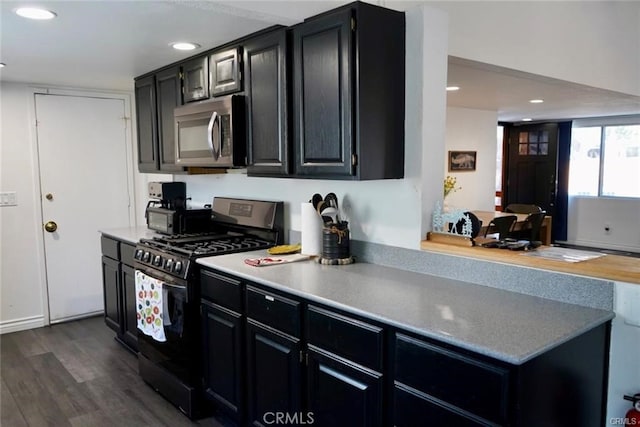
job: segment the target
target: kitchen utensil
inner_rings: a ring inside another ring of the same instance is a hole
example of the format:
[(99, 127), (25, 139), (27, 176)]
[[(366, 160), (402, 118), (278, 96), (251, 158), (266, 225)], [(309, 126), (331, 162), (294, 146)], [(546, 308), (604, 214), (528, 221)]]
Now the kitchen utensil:
[(325, 203), (320, 213), (325, 224), (326, 225), (332, 222), (337, 224), (338, 211), (337, 209), (331, 206), (327, 206)]
[(318, 209), (318, 207), (319, 203), (323, 201), (322, 197), (320, 194), (316, 193), (314, 195), (313, 193), (312, 199), (309, 201), (311, 202), (314, 209)]
[(326, 195), (324, 200), (329, 206), (333, 207), (336, 211), (336, 215), (334, 223), (335, 222), (340, 222), (339, 210), (338, 203), (338, 199), (336, 195), (336, 194), (331, 192)]

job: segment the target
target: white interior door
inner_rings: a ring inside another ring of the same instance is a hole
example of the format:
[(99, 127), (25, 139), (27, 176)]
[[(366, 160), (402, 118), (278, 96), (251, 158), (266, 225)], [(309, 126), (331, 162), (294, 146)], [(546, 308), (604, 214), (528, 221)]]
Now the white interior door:
[(123, 99), (37, 94), (35, 101), (43, 222), (54, 221), (58, 228), (51, 233), (43, 229), (50, 322), (55, 322), (103, 310), (100, 240), (98, 230), (111, 227), (125, 227), (130, 225), (130, 202), (128, 179), (125, 108)]

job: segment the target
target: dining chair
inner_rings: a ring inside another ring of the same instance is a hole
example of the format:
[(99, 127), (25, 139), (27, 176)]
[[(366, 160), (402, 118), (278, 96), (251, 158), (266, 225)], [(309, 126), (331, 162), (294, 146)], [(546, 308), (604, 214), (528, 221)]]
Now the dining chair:
[(526, 214), (541, 212), (543, 210), (539, 206), (532, 204), (510, 204), (505, 207), (505, 212), (511, 213)]
[(510, 235), (515, 224), (517, 220), (517, 215), (509, 215), (493, 218), (487, 226), (485, 230), (484, 237), (487, 237), (487, 235), (492, 226), (497, 230), (498, 236), (498, 240), (504, 239)]
[(546, 215), (546, 211), (530, 213), (524, 221), (521, 229), (513, 232), (512, 235), (519, 239), (533, 241), (540, 241), (540, 231), (542, 223)]

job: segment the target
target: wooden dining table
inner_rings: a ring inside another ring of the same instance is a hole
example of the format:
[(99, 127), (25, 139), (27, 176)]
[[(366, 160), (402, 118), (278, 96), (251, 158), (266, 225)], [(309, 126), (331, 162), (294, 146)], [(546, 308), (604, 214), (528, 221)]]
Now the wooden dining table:
[[(528, 214), (520, 214), (497, 211), (471, 211), (482, 221), (482, 225), (479, 236), (484, 236), (488, 226), (492, 219), (503, 216), (516, 215), (517, 220), (514, 226), (514, 230), (519, 230), (523, 226)], [(552, 242), (551, 230), (552, 226), (552, 217), (548, 215), (543, 220), (540, 231), (540, 238), (543, 245), (550, 245)]]

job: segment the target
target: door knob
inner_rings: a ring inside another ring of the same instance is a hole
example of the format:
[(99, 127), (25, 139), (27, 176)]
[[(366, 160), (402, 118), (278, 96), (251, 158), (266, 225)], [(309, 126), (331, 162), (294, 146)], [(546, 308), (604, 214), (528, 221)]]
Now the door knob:
[(44, 228), (46, 231), (51, 233), (56, 231), (58, 226), (57, 227), (57, 223), (53, 221), (49, 221), (44, 224)]
[(49, 200), (53, 200), (53, 194), (51, 193), (47, 193), (45, 196), (46, 199)]

